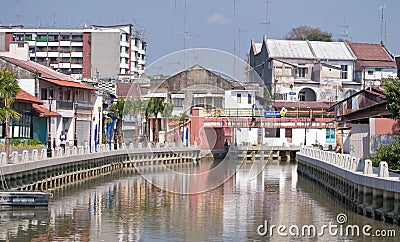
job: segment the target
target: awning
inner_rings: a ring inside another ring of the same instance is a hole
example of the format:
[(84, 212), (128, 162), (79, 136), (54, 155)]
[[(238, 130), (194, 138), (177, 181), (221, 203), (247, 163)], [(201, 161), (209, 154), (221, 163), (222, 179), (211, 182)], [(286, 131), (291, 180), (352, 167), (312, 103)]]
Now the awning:
[(72, 81), (68, 81), (56, 79), (44, 78), (40, 78), (43, 80), (60, 86), (69, 87), (84, 89), (92, 90), (96, 90), (98, 89), (91, 86), (86, 85), (76, 82)]
[(177, 98), (184, 99), (185, 98), (185, 94), (183, 93), (180, 93), (176, 94), (171, 94), (171, 98)]
[(62, 116), (58, 113), (53, 111), (50, 112), (50, 110), (43, 107), (37, 104), (32, 104), (32, 113), (37, 116), (40, 117), (57, 116)]
[(154, 97), (165, 98), (167, 97), (167, 93), (149, 93), (145, 95), (144, 98), (150, 98)]

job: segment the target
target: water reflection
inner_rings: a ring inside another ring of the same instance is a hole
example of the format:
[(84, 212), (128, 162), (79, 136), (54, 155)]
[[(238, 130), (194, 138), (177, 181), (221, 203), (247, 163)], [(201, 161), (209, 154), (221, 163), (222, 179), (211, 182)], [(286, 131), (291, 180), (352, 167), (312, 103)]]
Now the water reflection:
[[(3, 210), (0, 214), (0, 239), (6, 241), (125, 241), (159, 240), (198, 241), (221, 241), (268, 240), (272, 241), (299, 240), (300, 238), (273, 236), (260, 237), (256, 228), (267, 220), (269, 225), (295, 225), (299, 226), (312, 224), (318, 227), (336, 221), (336, 216), (340, 213), (345, 213), (348, 217), (348, 224), (364, 225), (369, 223), (374, 229), (383, 228), (392, 228), (398, 230), (398, 227), (371, 220), (346, 210), (341, 206), (324, 191), (303, 177), (298, 177), (295, 164), (270, 163), (256, 176), (254, 172), (260, 170), (264, 164), (255, 162), (255, 167), (250, 164), (243, 164), (236, 174), (221, 186), (207, 192), (190, 195), (182, 195), (165, 191), (148, 183), (144, 178), (130, 171), (120, 171), (83, 182), (75, 183), (54, 191), (55, 195), (51, 201), (48, 210), (29, 210), (18, 213)], [(201, 176), (186, 182), (164, 173), (154, 171), (153, 178), (163, 182), (169, 186), (179, 186), (184, 190), (203, 188), (214, 182), (210, 176)], [(180, 165), (171, 165), (171, 169), (200, 174), (215, 166), (214, 162), (207, 162), (196, 168), (190, 164)], [(334, 237), (326, 236), (317, 238), (302, 238), (306, 241), (364, 240), (370, 238), (360, 237)], [(387, 238), (386, 241), (395, 241), (395, 238)]]

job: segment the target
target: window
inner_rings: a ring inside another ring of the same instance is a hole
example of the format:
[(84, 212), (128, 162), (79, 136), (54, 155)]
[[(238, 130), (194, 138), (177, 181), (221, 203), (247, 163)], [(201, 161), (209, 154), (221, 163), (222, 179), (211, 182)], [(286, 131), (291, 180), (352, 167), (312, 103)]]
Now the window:
[(239, 92), (237, 95), (237, 103), (239, 103), (240, 105), (241, 101), (241, 95)]
[(223, 103), (222, 97), (215, 97), (214, 100), (214, 106), (217, 108), (223, 108), (222, 105), (222, 101)]
[(306, 78), (305, 77), (307, 76), (308, 72), (308, 68), (306, 67), (303, 68), (303, 67), (299, 68), (298, 69), (298, 77)]
[(267, 139), (268, 137), (271, 138), (279, 138), (280, 136), (280, 129), (276, 128), (265, 128), (265, 135), (264, 135)]
[(372, 70), (368, 70), (368, 75), (373, 75), (374, 73), (374, 71)]
[(173, 99), (173, 103), (174, 107), (183, 107), (183, 100), (185, 99), (179, 98), (173, 98), (172, 101)]
[(305, 101), (305, 92), (299, 92), (299, 101)]
[(292, 129), (290, 128), (285, 128), (285, 138), (292, 138)]
[(375, 71), (382, 71), (382, 68), (375, 68)]
[(41, 88), (41, 100), (47, 100), (47, 89), (45, 88)]
[(248, 94), (248, 104), (251, 104), (252, 102), (252, 95), (250, 94)]
[(334, 143), (336, 142), (335, 129), (333, 129), (327, 128), (326, 131), (326, 143)]
[(346, 65), (341, 65), (341, 79), (348, 79), (348, 66)]

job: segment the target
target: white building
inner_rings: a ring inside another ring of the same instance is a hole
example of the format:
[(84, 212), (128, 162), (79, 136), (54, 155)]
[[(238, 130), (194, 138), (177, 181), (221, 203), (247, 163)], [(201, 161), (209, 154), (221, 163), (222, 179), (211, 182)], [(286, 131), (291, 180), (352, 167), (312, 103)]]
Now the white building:
[(378, 87), (382, 86), (381, 80), (385, 78), (392, 77), (397, 77), (397, 68), (394, 55), (392, 55), (383, 43), (378, 44), (358, 43), (346, 42), (356, 57), (355, 78), (357, 82), (362, 82), (363, 88), (374, 87)]
[(256, 43), (252, 40), (249, 58), (249, 64), (263, 80), (271, 93), (271, 97), (276, 100), (301, 101), (324, 101), (331, 102), (342, 99), (346, 92), (353, 92), (361, 89), (361, 82), (354, 82), (354, 75), (355, 57), (348, 47), (344, 42), (297, 41), (295, 40), (277, 40), (264, 38), (263, 43)]

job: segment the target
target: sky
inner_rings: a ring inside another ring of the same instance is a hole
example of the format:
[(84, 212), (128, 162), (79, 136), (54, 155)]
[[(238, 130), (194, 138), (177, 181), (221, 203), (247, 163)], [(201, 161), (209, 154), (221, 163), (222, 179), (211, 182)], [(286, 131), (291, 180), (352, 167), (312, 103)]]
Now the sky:
[[(354, 42), (378, 43), (383, 39), (390, 52), (396, 55), (400, 55), (400, 33), (399, 29), (400, 17), (398, 13), (400, 6), (400, 0), (381, 1), (375, 0), (337, 0), (333, 1), (319, 0), (115, 0), (111, 1), (105, 0), (9, 0), (1, 2), (0, 15), (0, 25), (21, 24), (28, 28), (36, 27), (63, 28), (81, 28), (85, 25), (108, 25), (132, 23), (135, 30), (139, 31), (148, 42), (147, 63), (151, 63), (160, 58), (176, 51), (188, 48), (212, 48), (235, 54), (244, 60), (250, 48), (251, 38), (260, 43), (264, 35), (272, 39), (283, 39), (292, 28), (306, 25), (319, 28), (323, 31), (331, 33), (334, 40), (344, 38)], [(384, 5), (384, 19), (382, 25), (381, 9)], [(348, 35), (342, 36), (347, 29)], [(381, 37), (381, 28), (384, 34)]]

